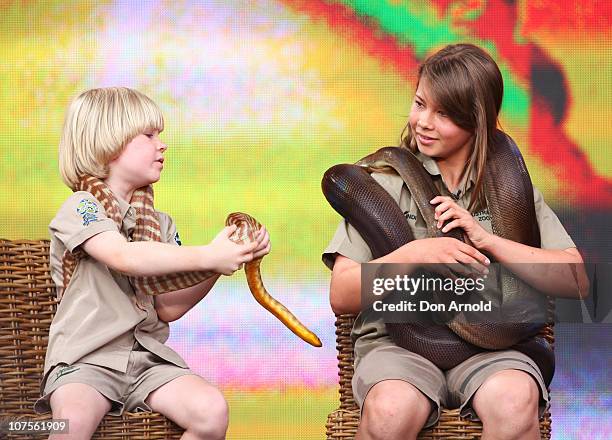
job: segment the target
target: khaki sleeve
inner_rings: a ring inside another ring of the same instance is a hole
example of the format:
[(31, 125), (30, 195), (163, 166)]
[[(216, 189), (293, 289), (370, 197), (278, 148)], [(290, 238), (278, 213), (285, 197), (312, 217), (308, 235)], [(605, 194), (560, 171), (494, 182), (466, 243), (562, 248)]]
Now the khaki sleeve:
[(120, 232), (115, 222), (107, 216), (101, 204), (88, 192), (79, 191), (74, 193), (61, 207), (49, 226), (50, 233), (63, 243), (66, 249), (72, 252), (88, 239), (102, 232), (111, 231)]
[[(356, 262), (361, 263), (370, 261), (373, 257), (370, 248), (355, 228), (347, 221), (343, 219), (338, 226), (334, 235), (322, 255), (322, 259), (324, 263), (330, 270), (333, 269), (334, 263), (337, 255), (342, 255)], [(388, 175), (380, 173), (373, 173), (372, 176), (392, 197), (399, 205), (402, 181), (398, 179), (393, 179)]]
[(356, 262), (361, 263), (372, 260), (372, 255), (368, 246), (356, 229), (343, 219), (338, 226), (332, 239), (323, 253), (322, 260), (329, 269), (333, 269), (334, 263), (337, 255), (340, 254)]
[(534, 197), (536, 216), (541, 238), (541, 248), (546, 249), (562, 249), (575, 248), (576, 246), (556, 215), (550, 207), (546, 203), (540, 191), (534, 187)]
[(182, 244), (174, 221), (171, 216), (163, 212), (157, 211), (158, 217), (160, 222), (160, 226), (162, 238), (162, 241), (169, 244), (181, 246)]

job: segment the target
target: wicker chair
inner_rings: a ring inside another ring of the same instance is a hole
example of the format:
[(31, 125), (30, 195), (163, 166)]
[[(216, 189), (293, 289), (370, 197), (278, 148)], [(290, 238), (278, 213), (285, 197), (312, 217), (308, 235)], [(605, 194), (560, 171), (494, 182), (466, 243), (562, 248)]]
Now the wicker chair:
[[(360, 411), (354, 400), (351, 383), (353, 375), (353, 365), (354, 361), (353, 346), (350, 335), (356, 315), (336, 315), (336, 328), (339, 374), (339, 383), (340, 405), (338, 409), (329, 414), (326, 426), (328, 440), (351, 440), (355, 437), (359, 423)], [(460, 417), (458, 409), (443, 409), (439, 421), (434, 427), (422, 430), (418, 438), (422, 440), (457, 440), (480, 439), (482, 432), (482, 424)], [(547, 411), (540, 423), (541, 439), (550, 439), (551, 431), (551, 414)], [(542, 331), (542, 335), (553, 345), (554, 337), (552, 324), (548, 324)]]
[[(49, 241), (18, 241), (0, 240), (0, 417), (6, 420), (50, 420), (51, 414), (37, 415), (33, 412), (33, 404), (38, 397), (50, 324), (54, 315), (57, 303), (49, 270)], [(121, 417), (106, 416), (102, 421), (93, 438), (109, 440), (113, 439), (178, 439), (184, 431), (159, 413), (126, 413)], [(6, 429), (2, 430), (2, 420), (0, 420), (0, 437), (9, 439), (46, 438), (46, 435), (6, 434)]]

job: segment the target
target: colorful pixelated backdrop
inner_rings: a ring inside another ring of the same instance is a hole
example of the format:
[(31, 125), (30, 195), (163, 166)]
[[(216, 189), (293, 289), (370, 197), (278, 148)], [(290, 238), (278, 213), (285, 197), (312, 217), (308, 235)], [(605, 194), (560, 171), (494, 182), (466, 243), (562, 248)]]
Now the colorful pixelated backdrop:
[[(462, 41), (484, 46), (499, 63), (506, 84), (501, 123), (520, 145), (533, 179), (589, 259), (610, 262), (610, 215), (612, 211), (611, 96), (611, 36), (612, 6), (608, 0), (544, 0), (324, 1), (320, 0), (180, 1), (0, 1), (0, 236), (8, 238), (46, 238), (47, 224), (70, 191), (61, 184), (57, 169), (57, 147), (65, 109), (73, 96), (90, 87), (121, 85), (139, 89), (159, 103), (166, 117), (166, 128), (162, 136), (169, 147), (164, 175), (156, 187), (156, 207), (174, 215), (185, 244), (205, 244), (221, 229), (226, 214), (239, 209), (253, 214), (270, 229), (274, 250), (262, 265), (268, 289), (323, 338), (324, 347), (316, 350), (297, 339), (251, 299), (241, 273), (227, 279), (195, 309), (172, 326), (171, 343), (198, 372), (225, 390), (232, 409), (230, 439), (322, 439), (325, 416), (336, 406), (336, 370), (333, 319), (327, 300), (328, 274), (319, 256), (340, 220), (320, 194), (320, 177), (331, 164), (353, 161), (381, 146), (397, 144), (409, 110), (418, 62), (445, 44)], [(602, 371), (610, 359), (608, 326), (564, 325), (557, 329), (559, 369), (553, 385), (554, 438), (610, 438), (610, 381)]]

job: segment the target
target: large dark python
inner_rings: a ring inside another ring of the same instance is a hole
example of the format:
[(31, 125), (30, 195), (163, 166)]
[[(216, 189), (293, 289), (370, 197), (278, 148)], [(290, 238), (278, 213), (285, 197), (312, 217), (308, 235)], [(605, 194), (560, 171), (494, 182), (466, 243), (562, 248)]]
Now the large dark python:
[[(341, 164), (330, 168), (323, 177), (322, 189), (331, 206), (357, 230), (369, 246), (375, 259), (391, 252), (414, 239), (406, 218), (395, 201), (368, 173), (367, 166), (388, 166), (394, 169), (405, 182), (425, 221), (430, 238), (445, 236), (463, 240), (463, 232), (455, 229), (445, 234), (435, 226), (434, 207), (428, 202), (439, 194), (430, 177), (419, 160), (406, 148), (386, 147), (359, 161), (357, 165)], [(501, 279), (503, 292), (504, 311), (509, 310), (513, 315), (512, 323), (469, 323), (461, 319), (453, 320), (446, 325), (408, 324), (387, 324), (387, 330), (396, 344), (424, 356), (443, 369), (451, 368), (476, 353), (489, 349), (514, 348), (528, 355), (537, 363), (548, 384), (554, 372), (554, 357), (552, 349), (544, 338), (536, 336), (542, 324), (520, 324), (545, 308), (546, 299), (543, 295), (526, 297), (523, 283), (504, 273)], [(535, 213), (532, 184), (518, 147), (507, 135), (498, 130), (489, 148), (484, 178), (485, 195), (492, 220), (492, 229), (496, 235), (531, 246), (539, 247), (540, 240)]]

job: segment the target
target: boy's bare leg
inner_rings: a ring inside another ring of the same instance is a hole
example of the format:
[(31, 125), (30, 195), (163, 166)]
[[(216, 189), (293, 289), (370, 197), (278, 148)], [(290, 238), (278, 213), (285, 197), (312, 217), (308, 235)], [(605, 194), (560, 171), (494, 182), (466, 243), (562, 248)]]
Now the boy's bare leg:
[(195, 375), (184, 375), (173, 380), (150, 393), (146, 400), (151, 409), (164, 415), (186, 430), (181, 439), (186, 440), (219, 440), (225, 438), (228, 425), (228, 404), (220, 391), (200, 377)]
[(431, 410), (430, 400), (414, 386), (402, 380), (385, 380), (374, 385), (368, 393), (364, 403), (361, 419), (356, 438), (360, 440), (389, 439), (415, 439), (427, 420)]
[(53, 415), (53, 419), (68, 419), (69, 423), (69, 430), (68, 434), (57, 434), (49, 436), (49, 440), (86, 440), (90, 439), (104, 416), (111, 408), (111, 404), (109, 400), (92, 387), (88, 385), (79, 383), (70, 383), (62, 386), (57, 389), (51, 394), (50, 403)]
[(504, 370), (494, 374), (486, 380), (474, 395), (473, 404), (474, 409), (483, 423), (482, 440), (535, 440), (540, 439), (539, 423), (538, 418), (539, 388), (535, 381), (528, 373), (518, 370)]

